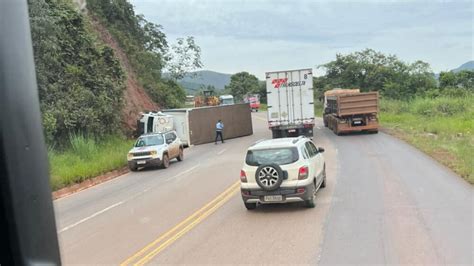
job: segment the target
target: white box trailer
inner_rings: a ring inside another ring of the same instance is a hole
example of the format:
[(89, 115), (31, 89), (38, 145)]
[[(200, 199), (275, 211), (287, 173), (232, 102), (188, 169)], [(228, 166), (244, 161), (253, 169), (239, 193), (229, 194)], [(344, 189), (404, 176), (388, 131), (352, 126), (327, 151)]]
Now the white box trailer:
[(266, 73), (267, 106), (268, 125), (272, 133), (273, 138), (290, 137), (303, 135), (309, 137), (313, 137), (313, 129), (315, 121), (314, 114), (314, 103), (313, 88), (312, 69), (301, 69), (297, 70), (293, 70), (269, 72)]
[(189, 118), (189, 114), (192, 109), (190, 108), (184, 108), (182, 109), (177, 109), (163, 110), (164, 113), (173, 117), (174, 129), (176, 132), (181, 141), (185, 146), (191, 146), (190, 139)]

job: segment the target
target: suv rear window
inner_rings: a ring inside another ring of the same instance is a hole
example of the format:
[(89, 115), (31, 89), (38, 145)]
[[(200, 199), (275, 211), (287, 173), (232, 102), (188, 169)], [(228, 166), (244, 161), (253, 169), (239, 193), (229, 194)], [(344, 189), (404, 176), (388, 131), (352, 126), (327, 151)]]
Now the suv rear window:
[(299, 158), (298, 152), (297, 148), (275, 148), (277, 149), (272, 149), (252, 150), (248, 151), (246, 157), (246, 164), (253, 166), (258, 166), (264, 164), (274, 164), (281, 165), (290, 164), (296, 162)]

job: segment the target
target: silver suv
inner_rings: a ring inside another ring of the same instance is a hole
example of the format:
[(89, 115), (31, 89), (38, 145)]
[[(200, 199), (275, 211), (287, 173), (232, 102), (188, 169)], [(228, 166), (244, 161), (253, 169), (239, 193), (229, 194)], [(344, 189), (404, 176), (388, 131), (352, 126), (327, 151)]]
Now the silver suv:
[(170, 160), (175, 158), (179, 161), (184, 160), (183, 146), (175, 131), (170, 131), (165, 133), (152, 133), (143, 135), (139, 137), (133, 147), (129, 152), (127, 156), (129, 169), (132, 171), (137, 171), (139, 167), (161, 166), (163, 168), (168, 168), (170, 164)]
[(258, 203), (264, 204), (271, 203), (304, 202), (306, 206), (311, 208), (315, 206), (315, 199), (318, 189), (326, 186), (326, 180), (325, 161), (323, 155), (324, 149), (316, 147), (310, 139), (303, 137), (297, 138), (285, 138), (266, 140), (257, 143), (248, 148), (245, 163), (240, 174), (242, 198), (247, 209), (255, 209)]

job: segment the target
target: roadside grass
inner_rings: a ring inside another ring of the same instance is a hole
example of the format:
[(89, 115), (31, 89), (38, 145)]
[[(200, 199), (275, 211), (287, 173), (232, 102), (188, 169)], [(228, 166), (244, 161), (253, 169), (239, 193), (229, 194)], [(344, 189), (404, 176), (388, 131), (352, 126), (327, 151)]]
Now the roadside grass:
[(450, 168), (460, 175), (470, 183), (474, 185), (474, 96), (470, 96), (461, 98), (439, 97), (434, 99), (424, 98), (416, 98), (410, 101), (399, 101), (382, 99), (380, 105), (380, 121), (382, 126), (387, 129), (392, 134), (404, 140), (418, 148)]
[(132, 146), (134, 141), (126, 139), (120, 136), (109, 136), (99, 141), (79, 135), (71, 135), (69, 142), (69, 148), (61, 151), (50, 148), (48, 154), (50, 169), (50, 174), (51, 178), (50, 183), (53, 190), (57, 190), (66, 186), (83, 181), (85, 180), (125, 166), (127, 162), (126, 157), (129, 150)]
[(267, 109), (267, 104), (263, 103), (260, 103), (259, 111), (267, 111), (268, 107)]
[(323, 102), (316, 99), (314, 99), (314, 112), (316, 117), (322, 117), (323, 115)]

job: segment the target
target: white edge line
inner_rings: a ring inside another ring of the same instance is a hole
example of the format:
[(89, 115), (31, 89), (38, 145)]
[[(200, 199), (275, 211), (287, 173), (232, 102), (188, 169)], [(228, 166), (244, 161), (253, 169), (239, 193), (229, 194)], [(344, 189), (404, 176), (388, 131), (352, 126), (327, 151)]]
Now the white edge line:
[(103, 213), (124, 203), (124, 201), (120, 201), (120, 202), (114, 204), (93, 214), (87, 217), (82, 219), (75, 223), (65, 227), (57, 232), (60, 233), (61, 233), (68, 230), (93, 218)]
[(219, 155), (220, 155), (226, 151), (228, 149), (224, 149), (220, 151), (216, 154)]

